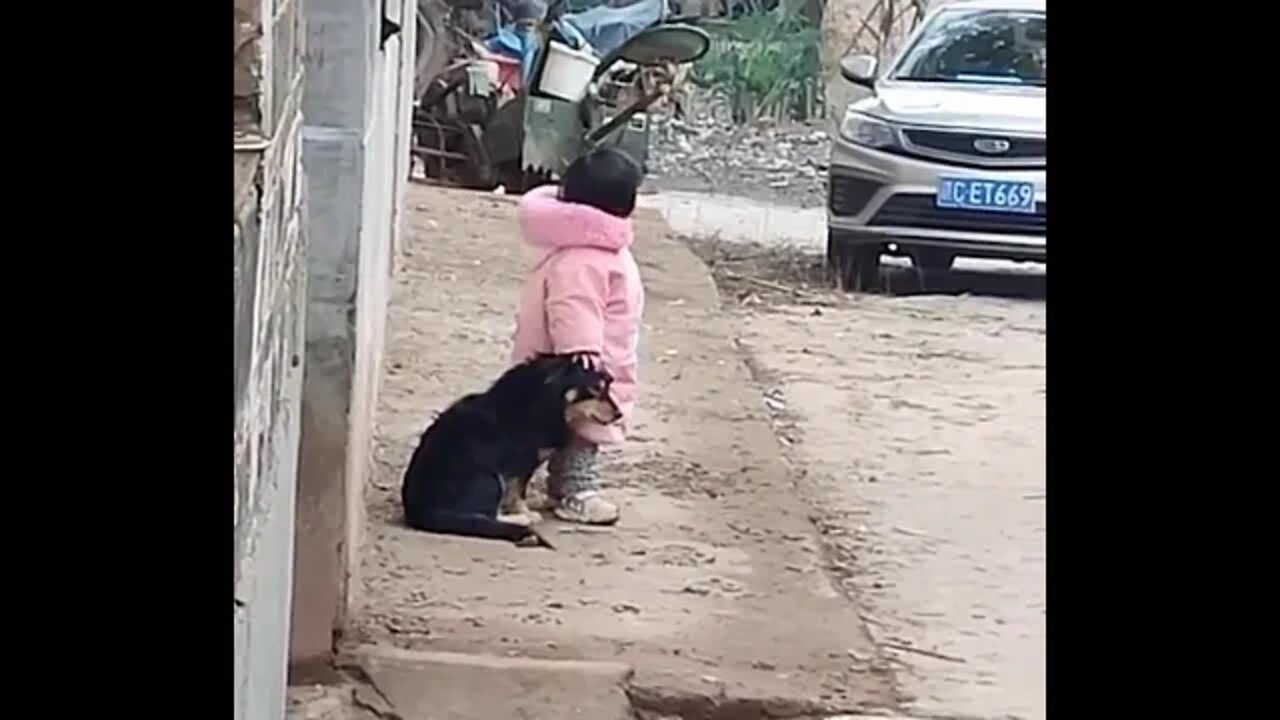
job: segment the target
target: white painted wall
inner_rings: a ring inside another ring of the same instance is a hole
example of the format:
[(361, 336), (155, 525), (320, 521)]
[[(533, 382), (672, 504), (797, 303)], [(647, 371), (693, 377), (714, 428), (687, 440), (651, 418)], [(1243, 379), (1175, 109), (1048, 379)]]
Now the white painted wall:
[[(327, 649), (333, 628), (342, 626), (349, 610), (358, 603), (360, 546), (363, 533), (363, 489), (371, 461), (371, 426), (378, 390), (394, 254), (407, 174), (409, 113), (411, 106), (412, 54), (415, 6), (402, 0), (308, 0), (309, 23), (308, 81), (306, 95), (305, 162), (310, 180), (309, 228), (312, 250), (307, 264), (314, 280), (310, 293), (302, 461), (298, 588), (310, 588), (317, 597), (317, 612), (295, 607), (294, 647), (310, 658)], [(379, 37), (383, 12), (402, 29), (382, 44)]]
[(415, 73), (417, 36), (420, 25), (416, 20), (417, 0), (399, 0), (403, 5), (402, 13), (405, 18), (402, 35), (397, 39), (397, 56), (394, 65), (396, 75), (394, 116), (396, 121), (396, 133), (393, 152), (394, 163), (392, 196), (395, 200), (393, 209), (391, 226), (392, 238), (391, 259), (389, 274), (394, 275), (402, 249), (403, 224), (406, 187), (411, 169), (410, 151), (412, 140), (412, 114), (416, 77)]

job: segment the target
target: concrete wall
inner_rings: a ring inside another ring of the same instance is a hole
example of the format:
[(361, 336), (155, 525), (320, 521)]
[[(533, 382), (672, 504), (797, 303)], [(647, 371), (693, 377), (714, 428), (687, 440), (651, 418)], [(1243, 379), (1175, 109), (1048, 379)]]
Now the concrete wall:
[[(336, 635), (357, 595), (364, 484), (370, 460), (371, 428), (384, 341), (386, 313), (403, 206), (403, 186), (408, 174), (408, 141), (412, 90), (415, 5), (410, 0), (307, 0), (308, 54), (303, 147), (309, 182), (309, 282), (301, 458), (298, 500), (291, 659), (296, 674), (328, 664)], [(382, 42), (383, 17), (399, 26), (401, 31)]]
[(301, 120), (303, 67), (302, 0), (236, 0), (235, 105), (235, 275), (235, 423), (234, 434), (235, 598), (235, 720), (277, 720), (284, 717), (293, 549), (295, 495), (300, 428), (306, 295), (305, 239), (303, 230), (304, 184), (301, 161)]

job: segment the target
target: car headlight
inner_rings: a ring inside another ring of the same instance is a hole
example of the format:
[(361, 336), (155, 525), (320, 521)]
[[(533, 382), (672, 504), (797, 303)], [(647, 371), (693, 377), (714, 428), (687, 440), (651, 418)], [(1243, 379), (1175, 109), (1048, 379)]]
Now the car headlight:
[(843, 119), (840, 128), (840, 135), (852, 143), (874, 148), (885, 148), (897, 145), (896, 131), (889, 124), (868, 115), (852, 111), (847, 111)]

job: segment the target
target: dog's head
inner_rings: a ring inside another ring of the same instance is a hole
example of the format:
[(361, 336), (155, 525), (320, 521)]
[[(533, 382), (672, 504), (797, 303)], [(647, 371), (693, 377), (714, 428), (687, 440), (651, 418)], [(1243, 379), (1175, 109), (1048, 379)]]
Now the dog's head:
[(537, 358), (534, 362), (544, 370), (544, 384), (548, 391), (555, 394), (562, 404), (565, 421), (572, 425), (588, 420), (607, 425), (618, 421), (621, 417), (621, 412), (610, 396), (610, 388), (613, 380), (610, 374), (602, 368), (591, 366), (578, 357), (559, 355), (550, 355)]

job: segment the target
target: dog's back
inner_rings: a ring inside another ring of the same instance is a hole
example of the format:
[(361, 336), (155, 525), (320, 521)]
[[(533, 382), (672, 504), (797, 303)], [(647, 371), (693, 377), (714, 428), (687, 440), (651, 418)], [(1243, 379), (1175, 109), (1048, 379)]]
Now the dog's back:
[(497, 520), (497, 510), (504, 489), (500, 453), (492, 440), (501, 432), (496, 415), (483, 395), (468, 395), (453, 404), (429, 426), (412, 455), (404, 476), (401, 496), (406, 524), (417, 530), (520, 542), (530, 535), (529, 527)]

